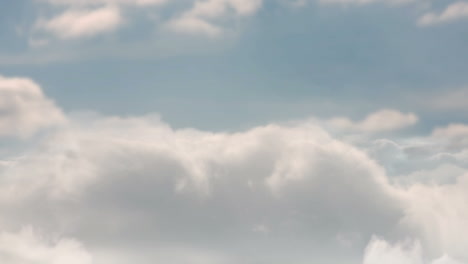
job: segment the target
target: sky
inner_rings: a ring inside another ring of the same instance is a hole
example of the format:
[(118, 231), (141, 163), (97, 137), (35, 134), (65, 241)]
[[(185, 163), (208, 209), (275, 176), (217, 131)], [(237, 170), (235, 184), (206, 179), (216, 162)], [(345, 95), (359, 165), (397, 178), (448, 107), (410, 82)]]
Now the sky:
[(8, 264), (186, 264), (304, 264), (468, 264), (468, 4), (467, 0), (37, 0), (0, 0), (0, 262)]

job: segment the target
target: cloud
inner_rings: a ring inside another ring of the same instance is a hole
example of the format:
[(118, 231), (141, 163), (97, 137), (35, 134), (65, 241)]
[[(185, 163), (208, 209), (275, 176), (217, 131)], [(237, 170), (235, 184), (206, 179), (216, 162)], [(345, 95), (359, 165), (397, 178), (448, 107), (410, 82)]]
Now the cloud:
[[(289, 241), (289, 245), (303, 246), (302, 238), (315, 243), (341, 233), (350, 233), (357, 230), (365, 238), (376, 232), (386, 233), (396, 224), (402, 211), (397, 193), (387, 183), (383, 171), (362, 152), (349, 145), (331, 138), (326, 132), (312, 124), (289, 127), (270, 125), (235, 134), (214, 133), (192, 130), (174, 130), (159, 120), (151, 117), (127, 118), (103, 118), (97, 117), (71, 121), (73, 126), (48, 137), (39, 147), (11, 160), (2, 170), (1, 201), (0, 212), (17, 212), (2, 223), (7, 226), (30, 222), (41, 227), (52, 228), (47, 232), (71, 232), (72, 236), (101, 248), (110, 248), (131, 255), (135, 252), (152, 255), (139, 246), (141, 240), (170, 247), (175, 243), (180, 250), (198, 245), (200, 252), (212, 250), (213, 243), (219, 245), (215, 255), (236, 256), (235, 251), (247, 252), (267, 231), (271, 240), (263, 246), (257, 245), (258, 253), (244, 260), (250, 264), (274, 249), (283, 247), (291, 234), (301, 233), (297, 241)], [(294, 259), (294, 252), (274, 250), (266, 259), (273, 263), (279, 258)], [(153, 263), (156, 259), (147, 257), (143, 263)], [(31, 208), (40, 208), (40, 212), (31, 211)]]
[(384, 241), (377, 238), (373, 238), (373, 239), (369, 244), (366, 249), (363, 264), (390, 264), (394, 263), (405, 264), (423, 264), (422, 258), (421, 247), (419, 243), (415, 242), (407, 241), (403, 243), (397, 244), (393, 246)]
[(193, 6), (190, 10), (186, 11), (181, 15), (171, 20), (167, 23), (167, 27), (181, 33), (201, 34), (211, 36), (216, 36), (222, 34), (222, 27), (216, 25), (219, 20), (225, 20), (228, 18), (234, 18), (248, 16), (257, 12), (262, 5), (263, 0), (206, 0), (202, 1), (195, 1)]
[(340, 128), (338, 129), (352, 130), (372, 133), (397, 130), (409, 126), (414, 125), (418, 121), (418, 117), (414, 113), (409, 113), (405, 114), (396, 110), (386, 109), (371, 114), (367, 116), (364, 120), (358, 122), (354, 122), (347, 118), (336, 118), (329, 120), (329, 124), (333, 127)]
[(364, 5), (374, 3), (379, 3), (396, 4), (400, 4), (412, 2), (415, 0), (319, 0), (320, 3), (325, 4), (343, 4)]
[(451, 4), (442, 12), (440, 14), (434, 13), (427, 13), (420, 18), (418, 22), (419, 26), (428, 26), (436, 24), (446, 23), (461, 19), (468, 18), (468, 3), (460, 1)]
[(424, 261), (422, 250), (420, 243), (416, 241), (407, 240), (402, 242), (396, 243), (392, 245), (384, 240), (374, 237), (370, 242), (366, 249), (363, 264), (391, 264), (395, 263), (404, 264), (423, 264), (427, 263), (436, 264), (463, 264), (445, 255), (438, 259), (428, 262)]
[[(43, 4), (64, 8), (53, 17), (39, 19), (35, 24), (30, 44), (36, 46), (49, 44), (40, 33), (45, 33), (60, 39), (69, 39), (88, 38), (117, 31), (123, 25), (124, 21), (138, 19), (134, 17), (130, 17), (128, 12), (124, 14), (123, 9), (132, 7), (140, 13), (151, 7), (157, 7), (174, 3), (164, 0), (100, 0), (96, 1), (84, 0), (79, 1), (61, 0), (42, 0)], [(203, 35), (211, 37), (218, 36), (226, 29), (237, 23), (238, 19), (255, 14), (262, 5), (262, 0), (213, 0), (195, 1), (188, 1), (190, 8), (186, 9), (177, 6), (173, 8), (169, 15), (165, 15), (165, 20), (158, 19), (154, 27), (162, 27), (181, 34)], [(158, 14), (159, 10), (153, 8), (154, 15)]]
[(31, 135), (41, 129), (56, 125), (64, 122), (65, 118), (61, 110), (51, 100), (44, 96), (39, 86), (30, 79), (22, 78), (8, 78), (0, 76), (0, 136), (11, 136), (26, 137)]
[[(67, 116), (67, 123), (36, 138), (37, 142), (21, 150), (13, 151), (0, 162), (0, 228), (4, 233), (0, 238), (0, 250), (12, 255), (28, 257), (16, 248), (35, 253), (29, 245), (39, 248), (38, 261), (53, 263), (55, 256), (87, 255), (75, 241), (81, 241), (92, 254), (95, 263), (185, 263), (192, 258), (201, 263), (342, 263), (399, 263), (422, 264), (428, 259), (440, 264), (456, 260), (467, 262), (468, 176), (467, 167), (442, 165), (448, 161), (431, 159), (443, 152), (455, 155), (467, 149), (462, 146), (456, 149), (447, 148), (436, 137), (450, 132), (436, 132), (423, 138), (434, 147), (415, 150), (416, 143), (386, 139), (353, 145), (343, 141), (319, 121), (306, 120), (290, 124), (270, 124), (232, 133), (202, 131), (190, 128), (174, 129), (155, 115), (138, 116), (125, 118), (82, 113)], [(383, 117), (398, 124), (414, 120), (410, 115), (391, 110), (389, 114), (373, 114), (357, 124), (373, 132)], [(420, 171), (417, 175), (400, 171), (410, 178), (404, 185), (388, 173), (385, 165), (392, 162), (393, 153), (404, 153), (399, 161), (412, 163), (409, 172)], [(14, 232), (29, 224), (47, 233), (76, 238), (70, 247), (69, 240), (44, 240), (30, 231)], [(429, 178), (451, 173), (450, 181), (433, 181)], [(30, 80), (25, 82), (40, 94), (40, 88)], [(382, 147), (381, 157), (368, 149)], [(385, 241), (410, 241), (393, 244)], [(365, 256), (360, 255), (367, 248)]]
[(27, 263), (42, 264), (92, 264), (92, 257), (83, 247), (79, 242), (73, 239), (66, 239), (62, 238), (54, 239), (47, 239), (42, 235), (38, 234), (32, 227), (25, 227), (18, 233), (14, 233), (4, 232), (0, 233), (0, 260), (2, 263), (15, 264), (23, 264)]
[(70, 39), (86, 37), (92, 37), (103, 33), (115, 31), (123, 22), (123, 19), (118, 8), (113, 6), (107, 6), (95, 9), (71, 9), (53, 18), (36, 22), (35, 29), (42, 30), (55, 36), (62, 39)]
[(107, 5), (128, 5), (141, 6), (160, 5), (169, 1), (167, 0), (35, 0), (41, 2), (45, 2), (53, 5), (76, 6), (86, 6)]
[(182, 33), (199, 34), (206, 35), (214, 37), (214, 36), (218, 36), (222, 33), (222, 29), (204, 20), (194, 17), (183, 17), (169, 22), (167, 25), (168, 28), (176, 32)]
[(468, 101), (468, 88), (464, 88), (453, 91), (450, 91), (445, 93), (434, 96), (428, 98), (426, 105), (436, 110), (462, 110), (460, 111), (468, 110), (468, 106), (466, 102)]
[(462, 124), (451, 124), (446, 127), (439, 127), (434, 130), (432, 134), (432, 137), (445, 143), (448, 148), (456, 148), (460, 149), (468, 146), (468, 125)]

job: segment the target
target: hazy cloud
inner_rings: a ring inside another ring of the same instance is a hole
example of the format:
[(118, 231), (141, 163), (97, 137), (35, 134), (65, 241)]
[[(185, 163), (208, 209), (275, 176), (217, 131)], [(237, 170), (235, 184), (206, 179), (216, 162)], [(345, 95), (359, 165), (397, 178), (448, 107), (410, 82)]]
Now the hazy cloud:
[(92, 37), (102, 33), (114, 31), (123, 23), (123, 19), (118, 8), (111, 6), (106, 6), (101, 8), (87, 10), (85, 9), (72, 9), (50, 19), (38, 21), (35, 26), (37, 30), (42, 30), (63, 39), (68, 39), (86, 37)]
[(399, 111), (390, 109), (384, 109), (368, 115), (365, 119), (361, 121), (355, 122), (347, 118), (336, 118), (329, 120), (329, 124), (334, 127), (342, 129), (350, 130), (373, 133), (387, 131), (391, 131), (401, 129), (408, 126), (414, 125), (418, 121), (418, 117), (413, 113), (403, 113)]
[(262, 5), (262, 0), (206, 0), (202, 1), (195, 1), (193, 6), (190, 10), (186, 11), (180, 16), (168, 22), (168, 27), (178, 32), (185, 33), (203, 34), (211, 36), (219, 35), (222, 31), (221, 27), (217, 26), (219, 20), (224, 20), (229, 17), (233, 18), (245, 16), (254, 14)]
[(432, 13), (427, 13), (420, 18), (418, 22), (420, 26), (428, 26), (430, 25), (449, 22), (465, 18), (468, 18), (468, 2), (459, 1), (451, 4), (443, 11), (439, 14), (431, 12)]

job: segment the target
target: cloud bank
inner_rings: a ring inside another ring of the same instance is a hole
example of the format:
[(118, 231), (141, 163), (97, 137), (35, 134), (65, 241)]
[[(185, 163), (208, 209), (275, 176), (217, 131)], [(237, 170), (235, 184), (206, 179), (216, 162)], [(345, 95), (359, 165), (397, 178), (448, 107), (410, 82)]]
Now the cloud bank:
[[(17, 128), (2, 135), (11, 135), (14, 131), (41, 132), (34, 142), (4, 157), (0, 163), (0, 256), (8, 263), (88, 264), (93, 263), (238, 263), (364, 263), (454, 264), (467, 262), (468, 178), (466, 159), (459, 158), (467, 152), (467, 145), (437, 139), (442, 135), (458, 139), (464, 129), (450, 127), (437, 129), (432, 134), (410, 139), (369, 137), (368, 131), (380, 131), (376, 125), (390, 122), (385, 131), (415, 122), (414, 114), (380, 111), (358, 123), (368, 140), (355, 145), (336, 135), (320, 122), (309, 120), (288, 124), (269, 124), (234, 133), (211, 132), (192, 129), (174, 129), (155, 115), (132, 117), (112, 117), (86, 113), (64, 114), (43, 95), (38, 85), (27, 79), (3, 77), (2, 81), (9, 92), (4, 109), (21, 109), (4, 111), (0, 124), (15, 124)], [(452, 181), (428, 181), (410, 174), (417, 173), (436, 179), (449, 172), (456, 172)], [(42, 121), (23, 121), (33, 113), (44, 113)], [(25, 107), (20, 103), (27, 99), (35, 103), (35, 107)], [(61, 124), (54, 129), (46, 129), (57, 122)], [(46, 118), (55, 115), (57, 120)]]

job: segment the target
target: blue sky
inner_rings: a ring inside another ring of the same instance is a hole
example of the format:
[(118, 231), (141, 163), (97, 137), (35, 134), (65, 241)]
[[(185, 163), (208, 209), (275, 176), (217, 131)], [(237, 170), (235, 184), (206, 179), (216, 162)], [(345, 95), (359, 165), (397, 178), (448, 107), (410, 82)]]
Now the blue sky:
[[(68, 111), (91, 109), (108, 114), (140, 114), (155, 111), (177, 126), (191, 126), (212, 129), (230, 129), (271, 121), (306, 117), (312, 115), (327, 116), (345, 114), (357, 117), (380, 108), (400, 108), (404, 110), (421, 112), (429, 122), (443, 122), (444, 117), (466, 121), (466, 115), (459, 115), (457, 109), (443, 116), (424, 103), (436, 96), (465, 88), (467, 81), (466, 24), (463, 17), (427, 26), (418, 26), (418, 20), (426, 13), (441, 13), (450, 3), (419, 1), (398, 4), (382, 1), (366, 4), (317, 3), (312, 1), (302, 6), (294, 6), (292, 1), (266, 1), (252, 14), (229, 21), (223, 33), (217, 36), (208, 36), (202, 32), (189, 33), (173, 32), (163, 28), (165, 21), (178, 16), (191, 6), (187, 1), (172, 1), (168, 4), (154, 7), (123, 7), (125, 23), (109, 32), (66, 39), (48, 35), (38, 37), (34, 25), (39, 18), (57, 15), (68, 7), (50, 5), (43, 1), (7, 1), (2, 9), (1, 56), (0, 70), (7, 75), (29, 76), (38, 81), (49, 95)], [(30, 42), (40, 42), (36, 38), (50, 42), (37, 47)], [(161, 17), (160, 22), (150, 16)], [(184, 115), (186, 109), (192, 114)]]
[(468, 264), (468, 4), (466, 0), (34, 0), (0, 0), (0, 264), (73, 264), (188, 264), (308, 264)]

